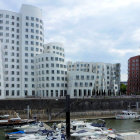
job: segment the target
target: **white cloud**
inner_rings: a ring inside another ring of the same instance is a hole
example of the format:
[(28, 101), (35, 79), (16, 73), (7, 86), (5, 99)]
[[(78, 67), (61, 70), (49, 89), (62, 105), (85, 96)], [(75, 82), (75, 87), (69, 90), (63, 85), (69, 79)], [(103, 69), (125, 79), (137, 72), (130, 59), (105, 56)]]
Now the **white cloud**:
[(137, 42), (140, 42), (140, 28), (136, 30), (132, 33), (132, 39)]
[(121, 76), (121, 81), (127, 81), (128, 77), (126, 73), (122, 73)]
[(22, 3), (34, 5), (43, 9), (43, 13), (45, 32), (45, 43), (52, 41), (59, 42), (63, 43), (65, 48), (66, 56), (66, 60), (73, 60), (73, 61), (77, 60), (106, 61), (113, 63), (117, 61), (121, 62), (122, 66), (122, 79), (126, 79), (127, 75), (126, 68), (128, 58), (132, 56), (140, 53), (140, 51), (138, 48), (140, 41), (140, 23), (139, 19), (140, 5), (140, 0), (57, 0), (53, 1), (49, 0), (48, 1), (40, 0), (14, 0), (10, 1), (6, 0), (1, 0), (0, 3), (1, 7), (5, 9), (16, 11), (18, 12)]
[(139, 51), (140, 50), (128, 49), (119, 49), (113, 48), (108, 51), (111, 53), (118, 54), (120, 56), (124, 56), (128, 53), (134, 53)]

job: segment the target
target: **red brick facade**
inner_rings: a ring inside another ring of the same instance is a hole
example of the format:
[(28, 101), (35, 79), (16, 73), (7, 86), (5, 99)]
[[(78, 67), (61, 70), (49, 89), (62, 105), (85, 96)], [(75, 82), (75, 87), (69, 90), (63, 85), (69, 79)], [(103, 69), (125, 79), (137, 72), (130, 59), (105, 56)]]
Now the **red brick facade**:
[(128, 61), (128, 81), (127, 94), (140, 94), (140, 54), (139, 56), (135, 56), (130, 58)]

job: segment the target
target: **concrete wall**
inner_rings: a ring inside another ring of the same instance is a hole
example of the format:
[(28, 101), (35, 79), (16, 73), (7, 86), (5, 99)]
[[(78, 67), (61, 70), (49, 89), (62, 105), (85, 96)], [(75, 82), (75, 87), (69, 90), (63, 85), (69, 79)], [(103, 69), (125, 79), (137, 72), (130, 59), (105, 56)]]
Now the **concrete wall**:
[[(41, 118), (49, 119), (49, 115), (53, 116), (54, 118), (58, 118), (65, 115), (65, 113), (58, 113), (60, 112), (64, 112), (65, 106), (65, 100), (63, 99), (56, 100), (50, 99), (52, 100), (42, 99), (24, 99), (26, 100), (21, 99), (15, 100), (8, 99), (6, 100), (0, 100), (0, 114), (13, 114), (14, 111), (17, 111), (19, 114), (24, 116), (25, 118), (27, 110), (26, 112), (27, 105), (29, 105), (31, 110), (31, 114), (35, 116), (36, 115), (40, 117)], [(128, 109), (128, 106), (131, 106), (131, 108), (136, 108), (136, 102), (140, 102), (140, 98), (121, 98), (115, 99), (116, 98), (112, 99), (71, 99), (71, 114), (72, 116), (81, 115), (81, 111), (83, 115), (81, 116), (88, 115), (98, 116), (107, 115), (113, 115), (118, 110), (123, 110)]]

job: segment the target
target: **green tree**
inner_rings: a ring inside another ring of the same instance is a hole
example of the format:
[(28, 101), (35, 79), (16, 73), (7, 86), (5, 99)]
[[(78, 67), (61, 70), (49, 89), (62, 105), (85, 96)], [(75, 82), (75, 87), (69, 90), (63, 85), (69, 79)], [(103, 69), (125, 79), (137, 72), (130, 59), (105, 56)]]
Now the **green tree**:
[(121, 93), (126, 94), (127, 86), (125, 84), (121, 84), (120, 87), (120, 89)]

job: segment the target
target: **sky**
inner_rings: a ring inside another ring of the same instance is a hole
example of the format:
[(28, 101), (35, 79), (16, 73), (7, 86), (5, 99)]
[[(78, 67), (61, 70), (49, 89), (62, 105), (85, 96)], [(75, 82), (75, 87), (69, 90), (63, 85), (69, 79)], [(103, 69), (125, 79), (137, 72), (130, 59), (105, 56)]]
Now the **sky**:
[(44, 24), (45, 32), (45, 43), (54, 42), (59, 42), (63, 43), (65, 49), (66, 57), (66, 61), (74, 61), (94, 62), (117, 63), (121, 63), (121, 80), (126, 82), (127, 78), (127, 64), (129, 58), (136, 55), (140, 55), (140, 0), (0, 0), (0, 9), (4, 9), (19, 12), (20, 8), (22, 4), (28, 4), (36, 6), (42, 9), (43, 15)]

